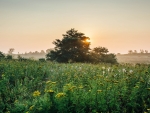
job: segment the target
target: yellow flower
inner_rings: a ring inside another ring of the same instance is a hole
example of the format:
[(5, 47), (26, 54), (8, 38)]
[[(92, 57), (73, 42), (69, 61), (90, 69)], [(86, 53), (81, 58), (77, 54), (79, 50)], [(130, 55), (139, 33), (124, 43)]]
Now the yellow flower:
[(102, 92), (102, 90), (97, 90), (98, 93)]
[(150, 88), (147, 88), (147, 90), (150, 90)]
[(46, 92), (50, 93), (54, 93), (54, 91), (52, 90), (47, 90)]
[(10, 113), (10, 111), (5, 112), (8, 113)]
[(34, 106), (35, 105), (30, 106), (29, 110), (31, 110), (35, 107)]
[(34, 91), (33, 96), (36, 97), (40, 95), (41, 93), (37, 90), (38, 91)]
[(47, 81), (46, 84), (50, 83), (52, 81)]
[(19, 101), (17, 100), (16, 99), (14, 103), (17, 103)]
[(104, 84), (102, 83), (98, 84), (104, 86)]
[(114, 83), (120, 83), (118, 81), (114, 81)]
[(56, 84), (56, 82), (51, 82), (52, 84)]
[(83, 89), (83, 86), (81, 85), (77, 88), (82, 89)]
[(64, 97), (65, 95), (65, 93), (59, 93), (54, 97), (61, 98), (59, 97)]
[(2, 74), (2, 78), (3, 77), (6, 75)]

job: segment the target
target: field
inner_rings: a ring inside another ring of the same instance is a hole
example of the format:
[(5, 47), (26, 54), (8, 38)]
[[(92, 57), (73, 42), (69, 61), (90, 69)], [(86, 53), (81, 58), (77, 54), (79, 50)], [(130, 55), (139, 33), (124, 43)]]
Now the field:
[(74, 64), (61, 64), (53, 62), (25, 61), (27, 62), (13, 60), (8, 61), (0, 61), (0, 113), (63, 113), (124, 113), (150, 113), (150, 65), (146, 64), (139, 64), (135, 65), (129, 64), (119, 64), (115, 65), (105, 64), (96, 64), (98, 65), (90, 64), (84, 64), (80, 63)]
[(117, 59), (119, 63), (133, 63), (134, 64), (139, 63), (143, 63), (150, 64), (150, 54), (148, 53), (146, 54), (127, 54), (117, 55)]

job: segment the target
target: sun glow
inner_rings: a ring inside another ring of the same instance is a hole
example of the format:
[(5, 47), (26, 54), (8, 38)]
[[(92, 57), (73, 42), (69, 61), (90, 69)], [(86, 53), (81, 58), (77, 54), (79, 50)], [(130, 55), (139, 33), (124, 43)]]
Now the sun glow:
[(92, 42), (88, 39), (84, 40), (87, 42)]

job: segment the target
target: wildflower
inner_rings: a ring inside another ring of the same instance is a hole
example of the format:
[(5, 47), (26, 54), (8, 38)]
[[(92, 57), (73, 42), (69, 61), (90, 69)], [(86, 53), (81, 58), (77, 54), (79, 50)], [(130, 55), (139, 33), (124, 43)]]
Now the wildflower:
[(105, 73), (105, 71), (103, 71), (103, 76)]
[(133, 70), (130, 70), (129, 73), (133, 73)]
[(56, 82), (51, 82), (52, 84), (56, 84)]
[(120, 73), (121, 71), (119, 68), (118, 72)]
[(37, 90), (38, 91), (34, 91), (33, 96), (36, 97), (40, 95), (41, 93)]
[(17, 100), (16, 99), (14, 103), (17, 103), (19, 101)]
[(126, 69), (122, 69), (123, 73), (127, 72), (126, 71)]
[(104, 70), (105, 68), (103, 65), (102, 69)]
[(114, 83), (119, 83), (119, 81), (114, 81)]
[(150, 90), (150, 88), (147, 88), (147, 90)]
[(79, 71), (83, 70), (82, 69), (82, 67), (79, 67)]
[(139, 86), (135, 86), (134, 88), (139, 88)]
[(54, 93), (54, 91), (52, 90), (47, 90), (46, 92), (50, 93)]
[(82, 89), (83, 89), (83, 86), (81, 85), (77, 88)]
[(147, 111), (150, 111), (150, 108), (148, 108)]
[(2, 73), (2, 77), (5, 77), (4, 73), (3, 75)]
[(5, 112), (8, 113), (10, 113), (10, 111)]
[(64, 97), (65, 95), (65, 93), (59, 93), (54, 97), (61, 98), (59, 97)]
[(98, 84), (104, 86), (104, 84), (102, 83)]
[(52, 81), (47, 81), (46, 84), (50, 83)]
[(30, 106), (29, 110), (31, 111), (34, 107), (34, 105)]
[(103, 91), (101, 90), (97, 90), (98, 93), (99, 91), (99, 93)]
[(110, 67), (108, 67), (107, 71), (108, 69), (108, 73), (110, 71)]

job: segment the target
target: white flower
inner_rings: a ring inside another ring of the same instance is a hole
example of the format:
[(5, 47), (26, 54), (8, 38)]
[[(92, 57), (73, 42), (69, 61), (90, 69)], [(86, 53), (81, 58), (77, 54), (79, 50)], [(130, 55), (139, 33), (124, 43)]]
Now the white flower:
[(103, 65), (102, 69), (104, 70), (105, 68)]
[(133, 73), (133, 70), (130, 70), (129, 73)]
[(126, 71), (126, 69), (122, 69), (123, 73), (127, 72)]
[(105, 71), (103, 71), (103, 76), (105, 73)]
[(110, 67), (108, 67), (107, 71), (108, 69), (108, 73), (110, 71)]
[(113, 76), (116, 77), (118, 75), (116, 74)]

